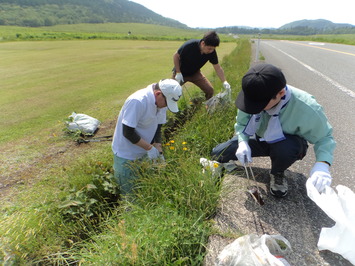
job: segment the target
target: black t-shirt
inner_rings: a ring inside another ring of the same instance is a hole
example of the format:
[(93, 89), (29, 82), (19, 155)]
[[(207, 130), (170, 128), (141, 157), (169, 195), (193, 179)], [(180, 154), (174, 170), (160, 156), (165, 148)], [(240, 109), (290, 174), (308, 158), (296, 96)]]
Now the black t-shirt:
[(178, 53), (180, 56), (180, 69), (183, 76), (188, 76), (193, 74), (200, 70), (205, 64), (208, 61), (213, 64), (218, 64), (218, 57), (215, 49), (211, 54), (201, 54), (199, 46), (201, 40), (193, 39), (186, 42), (178, 49)]

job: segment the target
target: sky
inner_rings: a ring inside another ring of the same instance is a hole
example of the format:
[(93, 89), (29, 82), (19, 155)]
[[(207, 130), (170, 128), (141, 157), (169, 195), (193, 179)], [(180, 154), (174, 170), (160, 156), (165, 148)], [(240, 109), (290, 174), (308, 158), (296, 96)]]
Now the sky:
[(355, 25), (355, 0), (299, 0), (295, 1), (279, 0), (183, 0), (132, 0), (161, 15), (178, 21), (192, 28), (215, 28), (227, 26), (246, 26), (260, 28), (278, 28), (288, 23), (305, 19), (311, 20), (318, 19), (325, 19), (337, 23), (347, 23)]

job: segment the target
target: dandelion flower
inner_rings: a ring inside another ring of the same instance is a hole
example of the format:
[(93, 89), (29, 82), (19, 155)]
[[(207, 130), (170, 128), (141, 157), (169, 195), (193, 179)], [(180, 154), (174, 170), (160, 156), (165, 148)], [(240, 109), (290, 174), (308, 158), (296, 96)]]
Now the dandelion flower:
[(183, 147), (184, 152), (185, 151), (189, 149), (187, 147)]
[(181, 143), (184, 145), (186, 145), (188, 143), (184, 141), (184, 142)]
[(174, 150), (175, 149), (172, 145), (170, 148), (170, 150)]
[(176, 142), (173, 140), (171, 140), (170, 143), (174, 144)]
[(214, 168), (218, 168), (219, 166), (219, 164), (218, 163), (214, 163), (213, 166)]

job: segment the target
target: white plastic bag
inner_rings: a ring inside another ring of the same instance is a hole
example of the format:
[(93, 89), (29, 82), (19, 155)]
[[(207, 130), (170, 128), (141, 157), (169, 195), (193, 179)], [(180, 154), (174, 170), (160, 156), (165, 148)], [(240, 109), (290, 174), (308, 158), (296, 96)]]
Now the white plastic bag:
[(236, 163), (232, 161), (231, 161), (227, 163), (220, 163), (217, 161), (213, 160), (209, 160), (205, 158), (200, 158), (200, 162), (203, 167), (202, 172), (205, 173), (207, 172), (205, 171), (210, 171), (213, 177), (221, 177), (223, 173), (223, 169), (224, 170), (228, 173), (229, 173), (236, 169), (237, 167)]
[(225, 90), (212, 97), (205, 102), (208, 113), (212, 113), (216, 111), (218, 107), (219, 108), (220, 108), (228, 104), (230, 104), (231, 100), (231, 89), (225, 89)]
[(341, 255), (355, 265), (355, 196), (354, 192), (347, 187), (340, 185), (336, 186), (337, 194), (331, 187), (327, 186), (324, 192), (320, 194), (308, 178), (306, 185), (307, 189), (307, 194), (330, 218), (335, 221), (335, 225), (331, 228), (322, 228), (317, 246), (319, 250), (329, 250)]
[[(232, 266), (236, 265), (241, 266), (278, 266), (282, 266), (289, 265), (286, 260), (277, 258), (276, 256), (284, 256), (291, 251), (291, 246), (287, 239), (280, 235), (269, 235), (265, 234), (260, 237), (254, 234), (250, 234), (238, 238), (233, 242), (225, 247), (218, 256), (216, 262), (216, 266)], [(281, 243), (281, 246), (277, 243)]]
[(85, 114), (76, 114), (74, 111), (71, 116), (69, 116), (72, 122), (67, 122), (67, 126), (68, 130), (75, 132), (75, 131), (79, 131), (84, 134), (91, 135), (93, 135), (99, 126), (100, 125), (100, 121), (92, 117)]

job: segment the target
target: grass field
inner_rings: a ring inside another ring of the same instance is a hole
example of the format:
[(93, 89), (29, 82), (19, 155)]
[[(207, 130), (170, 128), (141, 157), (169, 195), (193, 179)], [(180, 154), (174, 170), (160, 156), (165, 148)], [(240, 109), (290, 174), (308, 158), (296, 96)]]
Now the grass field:
[[(63, 122), (72, 112), (83, 113), (93, 116), (103, 122), (115, 119), (124, 100), (129, 94), (136, 90), (161, 79), (170, 77), (172, 65), (172, 55), (181, 43), (170, 41), (122, 41), (105, 40), (101, 41), (54, 41), (0, 43), (0, 55), (2, 59), (0, 112), (3, 114), (0, 119), (0, 146), (2, 150), (6, 150), (5, 146), (13, 146), (24, 141), (27, 147), (32, 139), (41, 139), (44, 147), (48, 146), (44, 140), (53, 139), (62, 134)], [(218, 50), (221, 59), (235, 47), (235, 43), (223, 43)], [(24, 152), (33, 154), (32, 150), (18, 148)], [(1, 160), (9, 160), (8, 156), (2, 153)], [(41, 144), (36, 143), (36, 150), (40, 150)], [(211, 71), (211, 67), (206, 65), (206, 72)]]
[[(49, 40), (60, 40), (111, 39), (115, 40), (119, 39), (134, 40), (176, 40), (181, 41), (193, 38), (201, 38), (206, 31), (202, 29), (182, 29), (174, 28), (158, 25), (154, 25), (135, 23), (106, 23), (104, 24), (86, 24), (64, 25), (58, 25), (54, 26), (33, 28), (12, 26), (0, 26), (0, 41), (19, 41), (24, 40), (28, 41)], [(228, 40), (231, 41), (231, 37), (226, 35), (220, 35), (221, 39), (224, 41)]]
[(2, 96), (0, 100), (0, 111), (6, 115), (2, 117), (0, 133), (2, 137), (2, 142), (12, 140), (52, 126), (59, 120), (64, 118), (73, 111), (89, 113), (104, 119), (112, 115), (109, 111), (116, 107), (121, 98), (125, 98), (133, 90), (145, 85), (170, 76), (172, 53), (180, 43), (176, 42), (124, 41), (80, 41), (42, 42), (26, 42), (2, 43), (0, 52), (2, 60)]
[[(204, 180), (200, 167), (196, 165), (198, 157), (193, 150), (200, 147), (205, 151), (212, 145), (203, 141), (194, 147), (192, 141), (201, 137), (185, 132), (183, 138), (189, 141), (189, 153), (180, 154), (179, 152), (167, 154), (167, 158), (176, 158), (165, 168), (158, 171), (148, 165), (143, 172), (147, 175), (157, 175), (153, 184), (145, 177), (147, 191), (143, 189), (140, 203), (130, 213), (122, 214), (123, 205), (108, 209), (106, 199), (100, 192), (115, 194), (115, 189), (107, 186), (112, 168), (112, 155), (109, 142), (75, 146), (73, 140), (64, 136), (64, 120), (74, 111), (94, 116), (102, 122), (101, 131), (112, 135), (116, 118), (125, 98), (134, 91), (160, 79), (170, 77), (172, 65), (172, 56), (182, 41), (116, 40), (66, 40), (68, 41), (0, 42), (1, 72), (2, 85), (1, 89), (0, 110), (3, 114), (0, 119), (1, 178), (5, 182), (7, 194), (2, 199), (0, 226), (0, 262), (20, 264), (40, 264), (48, 265), (78, 262), (100, 265), (119, 261), (129, 264), (158, 261), (168, 263), (174, 261), (187, 265), (200, 262), (203, 258), (203, 244), (207, 236), (207, 229), (204, 216), (212, 212), (218, 195), (214, 180)], [(236, 42), (223, 42), (217, 50), (221, 61), (237, 47)], [(202, 70), (219, 89), (221, 84), (212, 73), (212, 67), (207, 65)], [(201, 92), (191, 87), (184, 94), (188, 98)], [(163, 200), (153, 190), (165, 190)], [(231, 75), (230, 82), (236, 88), (238, 80)], [(247, 61), (242, 71), (247, 67), (250, 54), (246, 52)], [(192, 124), (192, 134), (196, 134), (196, 125)], [(126, 224), (117, 224), (117, 220), (125, 220)], [(151, 222), (162, 223), (153, 228)], [(132, 255), (135, 248), (140, 255)], [(92, 211), (96, 218), (90, 219)], [(113, 249), (114, 245), (119, 245), (117, 250)], [(176, 148), (180, 145), (181, 141), (177, 141)], [(73, 202), (80, 205), (69, 205)]]
[(335, 43), (351, 45), (355, 45), (355, 34), (344, 34), (324, 35), (314, 35), (306, 36), (286, 35), (274, 35), (270, 34), (272, 35), (265, 35), (261, 38), (268, 39), (291, 40), (302, 41), (326, 42), (331, 43)]

